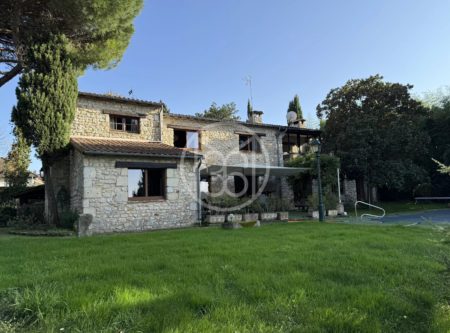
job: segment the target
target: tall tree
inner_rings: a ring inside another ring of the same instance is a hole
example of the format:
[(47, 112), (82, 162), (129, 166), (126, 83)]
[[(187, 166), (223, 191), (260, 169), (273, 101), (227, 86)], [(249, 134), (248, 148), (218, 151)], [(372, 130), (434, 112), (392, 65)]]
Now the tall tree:
[(27, 58), (29, 63), (20, 79), (16, 93), (18, 101), (12, 112), (12, 120), (23, 133), (29, 142), (35, 146), (38, 154), (42, 161), (46, 184), (46, 196), (48, 200), (48, 220), (54, 224), (58, 224), (58, 216), (52, 178), (52, 167), (54, 154), (67, 146), (69, 140), (70, 128), (75, 113), (77, 94), (77, 76), (78, 72), (69, 58), (68, 51), (69, 46), (66, 38), (62, 36), (53, 36), (45, 43), (40, 43), (31, 47)]
[(289, 102), (289, 105), (287, 111), (288, 112), (294, 111), (297, 115), (297, 119), (303, 119), (303, 115), (302, 110), (300, 103), (299, 96), (297, 95), (295, 95), (293, 100)]
[(445, 165), (450, 165), (450, 136), (447, 134), (450, 133), (450, 95), (434, 98), (434, 102), (429, 104), (432, 105), (430, 114), (425, 123), (425, 128), (431, 139), (429, 147), (429, 154), (428, 154), (424, 164), (430, 175), (431, 179), (432, 195), (439, 196), (446, 196), (450, 194), (450, 177), (438, 171), (446, 169), (441, 167), (436, 169), (437, 164), (431, 160), (434, 159)]
[(248, 99), (247, 108), (247, 119), (251, 119), (253, 111), (253, 109), (250, 99)]
[(27, 57), (29, 46), (34, 44), (39, 39), (45, 41), (50, 34), (60, 34), (66, 36), (68, 45), (68, 53), (74, 65), (81, 69), (91, 66), (95, 68), (109, 68), (117, 64), (126, 48), (133, 33), (133, 20), (142, 8), (143, 0), (67, 0), (63, 1), (57, 0), (1, 0), (0, 5), (0, 55), (0, 87), (4, 84), (22, 72), (28, 65)]
[(30, 147), (23, 135), (20, 129), (14, 128), (15, 140), (11, 147), (10, 151), (9, 151), (5, 161), (5, 179), (9, 187), (19, 190), (26, 186), (29, 174), (28, 169), (30, 162)]
[(219, 106), (215, 102), (214, 101), (209, 108), (201, 113), (196, 113), (195, 116), (205, 118), (220, 120), (238, 120), (241, 118), (237, 115), (238, 111), (235, 103), (233, 102)]
[(422, 160), (426, 157), (429, 137), (422, 128), (423, 120), (427, 113), (427, 109), (419, 102), (410, 97), (410, 91), (413, 86), (386, 82), (378, 74), (365, 79), (350, 80), (343, 86), (330, 91), (323, 102), (317, 106), (317, 114), (319, 118), (326, 118), (323, 137), (325, 151), (332, 152), (340, 158), (343, 170), (349, 178), (356, 179), (359, 191), (360, 197), (366, 197), (363, 184), (365, 180), (369, 185), (403, 192), (411, 192), (412, 188), (421, 182), (426, 181), (427, 174), (422, 166)]

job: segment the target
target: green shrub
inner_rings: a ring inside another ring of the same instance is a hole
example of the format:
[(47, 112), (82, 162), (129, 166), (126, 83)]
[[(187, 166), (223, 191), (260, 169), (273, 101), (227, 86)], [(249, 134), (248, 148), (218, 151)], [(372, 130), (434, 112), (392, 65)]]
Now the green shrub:
[(35, 202), (37, 203), (26, 204), (19, 207), (17, 211), (17, 216), (8, 222), (8, 226), (18, 227), (23, 228), (32, 227), (38, 225), (43, 225), (46, 223), (45, 218), (45, 211), (44, 202)]
[(60, 221), (61, 227), (73, 230), (75, 229), (75, 224), (78, 220), (79, 219), (79, 215), (77, 212), (69, 210), (66, 210), (60, 213)]
[(16, 208), (8, 206), (4, 207), (1, 207), (0, 210), (0, 226), (7, 226), (7, 225), (9, 221), (17, 216), (17, 212)]
[(413, 192), (413, 195), (416, 197), (428, 197), (432, 195), (432, 185), (429, 183), (423, 183), (418, 185), (417, 185)]
[(324, 199), (324, 204), (326, 209), (329, 210), (335, 210), (337, 206), (338, 202), (338, 198), (337, 195), (332, 192), (330, 188), (326, 188), (325, 190)]
[(307, 198), (307, 202), (310, 211), (318, 210), (319, 201), (318, 194), (315, 193), (310, 195)]

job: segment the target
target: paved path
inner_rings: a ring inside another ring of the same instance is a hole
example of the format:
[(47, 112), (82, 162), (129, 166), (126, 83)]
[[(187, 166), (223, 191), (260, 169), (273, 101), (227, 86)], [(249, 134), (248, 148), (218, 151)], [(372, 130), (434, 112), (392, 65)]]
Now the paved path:
[(418, 212), (401, 214), (391, 214), (384, 217), (384, 218), (380, 220), (384, 223), (397, 223), (401, 222), (416, 223), (450, 223), (450, 209), (440, 209), (438, 210), (434, 210)]

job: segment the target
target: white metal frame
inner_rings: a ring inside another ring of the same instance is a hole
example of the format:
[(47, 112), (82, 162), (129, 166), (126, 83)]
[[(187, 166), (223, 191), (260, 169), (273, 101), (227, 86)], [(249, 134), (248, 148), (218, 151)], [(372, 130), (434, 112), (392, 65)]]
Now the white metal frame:
[(373, 205), (366, 202), (360, 201), (356, 201), (355, 204), (355, 216), (358, 217), (357, 212), (357, 205), (360, 204), (361, 204), (372, 207), (376, 209), (378, 209), (382, 211), (382, 215), (378, 215), (370, 214), (366, 213), (361, 215), (360, 218), (363, 219), (364, 217), (368, 217), (380, 219), (384, 217), (386, 212), (385, 211), (384, 209), (378, 206)]

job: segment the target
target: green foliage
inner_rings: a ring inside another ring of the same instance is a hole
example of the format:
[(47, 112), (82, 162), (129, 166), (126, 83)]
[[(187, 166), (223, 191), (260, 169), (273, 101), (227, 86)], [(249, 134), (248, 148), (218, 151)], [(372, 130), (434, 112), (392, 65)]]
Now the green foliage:
[(338, 198), (337, 196), (332, 190), (330, 186), (329, 186), (324, 189), (324, 194), (323, 198), (325, 207), (325, 209), (330, 210), (335, 210), (337, 207), (338, 202)]
[(37, 202), (33, 203), (21, 205), (17, 212), (17, 216), (14, 218), (9, 220), (8, 226), (19, 228), (32, 228), (41, 226), (46, 224), (45, 217), (45, 210), (43, 202)]
[(268, 332), (447, 332), (450, 328), (448, 320), (448, 299), (450, 295), (447, 272), (440, 255), (449, 253), (449, 244), (440, 241), (444, 235), (425, 228), (306, 223), (268, 225), (258, 228), (242, 228), (231, 233), (219, 228), (193, 229), (82, 238), (33, 238), (2, 235), (0, 243), (0, 321), (17, 327), (16, 332)]
[(26, 141), (23, 135), (21, 130), (16, 127), (14, 130), (15, 137), (15, 141), (12, 145), (11, 149), (8, 154), (5, 161), (4, 170), (4, 176), (8, 186), (15, 189), (20, 190), (26, 187), (29, 174), (28, 169), (30, 162), (30, 146)]
[(343, 86), (330, 91), (323, 102), (317, 106), (317, 114), (319, 118), (327, 117), (323, 133), (324, 151), (334, 153), (341, 161), (343, 171), (350, 179), (365, 180), (371, 185), (399, 191), (411, 192), (418, 182), (423, 182), (427, 180), (427, 174), (422, 165), (422, 161), (427, 152), (430, 139), (427, 133), (422, 130), (422, 125), (428, 110), (419, 102), (410, 97), (411, 85), (385, 82), (381, 76), (377, 75), (366, 79), (350, 80)]
[(318, 210), (319, 202), (319, 198), (317, 193), (312, 193), (314, 194), (310, 194), (307, 198), (307, 203), (310, 211)]
[(432, 107), (429, 116), (424, 125), (424, 130), (427, 132), (431, 139), (429, 146), (429, 151), (424, 160), (424, 165), (430, 176), (432, 185), (433, 195), (438, 196), (446, 196), (450, 194), (450, 178), (447, 173), (438, 172), (441, 171), (449, 170), (444, 167), (440, 167), (436, 168), (436, 163), (433, 159), (438, 161), (444, 165), (450, 165), (450, 136), (446, 133), (450, 133), (450, 94), (439, 98)]
[(241, 118), (237, 115), (238, 111), (234, 102), (233, 102), (219, 106), (214, 102), (213, 102), (209, 108), (201, 113), (197, 113), (194, 115), (198, 117), (207, 118), (221, 120), (238, 120)]
[(69, 58), (76, 67), (82, 70), (89, 66), (96, 68), (111, 68), (119, 62), (127, 46), (134, 31), (133, 21), (140, 11), (143, 5), (143, 0), (117, 0), (113, 1), (103, 0), (45, 0), (37, 2), (33, 0), (15, 1), (8, 0), (0, 4), (0, 11), (3, 15), (0, 21), (0, 51), (3, 45), (14, 52), (14, 57), (25, 70), (31, 64), (21, 56), (27, 53), (29, 46), (38, 41), (45, 42), (51, 34), (64, 35), (67, 39)]
[(297, 115), (297, 119), (303, 119), (303, 115), (302, 110), (300, 103), (299, 96), (297, 95), (295, 95), (293, 100), (289, 102), (289, 105), (287, 111), (288, 112), (292, 111), (296, 113)]
[(76, 70), (68, 58), (67, 49), (67, 40), (61, 36), (53, 36), (47, 43), (35, 45), (31, 49), (29, 56), (30, 65), (21, 77), (16, 92), (18, 102), (12, 113), (12, 120), (23, 133), (26, 139), (35, 146), (39, 156), (43, 157), (65, 147), (69, 141), (70, 127), (75, 113), (77, 94), (77, 77)]
[(3, 206), (5, 207), (0, 207), (0, 226), (7, 226), (9, 221), (13, 219), (17, 216), (17, 211), (14, 207), (10, 206)]
[(431, 196), (432, 194), (432, 185), (429, 183), (421, 183), (423, 184), (418, 184), (414, 190), (413, 194), (414, 194), (415, 197)]
[(60, 213), (60, 226), (67, 229), (74, 230), (75, 226), (75, 224), (78, 220), (80, 215), (76, 212), (71, 210), (66, 210)]
[[(313, 152), (305, 155), (301, 155), (287, 162), (285, 166), (292, 167), (308, 168), (308, 170), (297, 175), (288, 177), (288, 181), (294, 192), (298, 191), (302, 188), (302, 184), (309, 182), (312, 178), (317, 179), (317, 163), (316, 156)], [(320, 160), (321, 166), (321, 179), (323, 188), (330, 187), (337, 187), (337, 170), (340, 166), (340, 160), (335, 156), (325, 154), (321, 154)]]
[(251, 119), (252, 114), (253, 112), (253, 108), (251, 104), (250, 100), (249, 98), (247, 105), (247, 119)]

